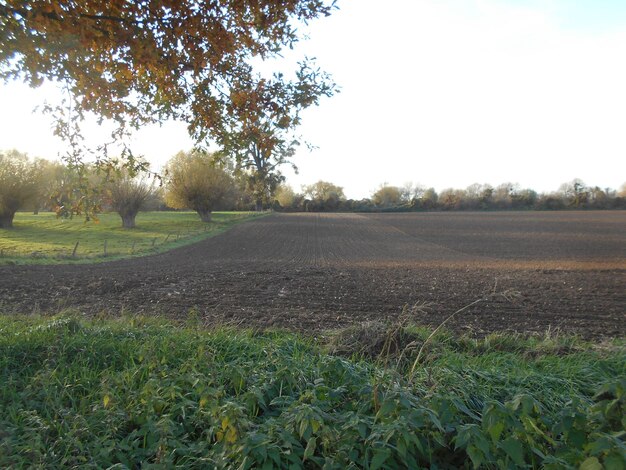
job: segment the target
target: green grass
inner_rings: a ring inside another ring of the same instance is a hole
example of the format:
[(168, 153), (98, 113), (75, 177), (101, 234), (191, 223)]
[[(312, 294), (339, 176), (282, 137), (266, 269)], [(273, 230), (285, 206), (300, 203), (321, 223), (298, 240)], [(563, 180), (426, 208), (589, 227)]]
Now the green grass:
[[(198, 329), (192, 312), (187, 325), (137, 317), (87, 319), (69, 314), (51, 318), (0, 316), (0, 467), (70, 468), (365, 468), (544, 468), (623, 469), (626, 462), (624, 426), (626, 422), (626, 354), (623, 339), (596, 346), (570, 337), (525, 338), (496, 335), (480, 340), (455, 337), (445, 333), (435, 336), (412, 380), (406, 374), (415, 352), (409, 352), (405, 362), (338, 356), (330, 353), (325, 341), (278, 332), (255, 333), (250, 331)], [(417, 340), (427, 338), (427, 330), (411, 331)]]
[[(54, 213), (17, 213), (14, 222), (14, 229), (0, 229), (0, 264), (46, 264), (76, 262), (91, 262), (108, 260), (163, 251), (199, 240), (222, 232), (235, 224), (259, 216), (258, 214), (249, 212), (218, 212), (213, 214), (213, 221), (208, 224), (202, 222), (195, 212), (143, 212), (138, 214), (136, 221), (137, 227), (129, 230), (121, 227), (121, 221), (118, 215), (114, 213), (101, 214), (98, 221), (87, 222), (79, 217), (72, 219), (58, 219)], [(78, 241), (76, 256), (71, 256)], [(106, 240), (107, 257), (103, 255)]]

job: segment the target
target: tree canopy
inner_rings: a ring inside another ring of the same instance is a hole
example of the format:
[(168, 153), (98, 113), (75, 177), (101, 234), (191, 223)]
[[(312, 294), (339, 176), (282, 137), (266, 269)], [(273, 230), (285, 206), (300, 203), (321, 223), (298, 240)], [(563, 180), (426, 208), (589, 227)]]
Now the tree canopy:
[(203, 222), (211, 222), (211, 211), (222, 208), (233, 201), (235, 188), (233, 178), (223, 169), (217, 166), (213, 155), (198, 151), (179, 152), (168, 162), (165, 200), (170, 207), (180, 209), (190, 209), (195, 210)]
[(202, 136), (219, 126), (233, 89), (253, 79), (252, 58), (272, 56), (285, 47), (291, 47), (298, 41), (297, 24), (330, 14), (333, 4), (323, 0), (215, 0), (204, 2), (192, 0), (108, 0), (86, 0), (78, 2), (71, 0), (2, 0), (0, 4), (0, 78), (22, 78), (35, 87), (45, 79), (66, 83), (81, 109), (91, 111), (102, 117), (137, 126), (145, 122), (172, 117), (188, 121), (192, 134)]
[(221, 126), (217, 126), (213, 133), (216, 141), (222, 149), (222, 154), (235, 160), (237, 170), (248, 174), (248, 188), (255, 197), (258, 211), (264, 202), (268, 202), (273, 192), (284, 179), (278, 167), (290, 161), (301, 142), (294, 132), (300, 123), (302, 110), (317, 104), (321, 96), (331, 96), (335, 91), (335, 85), (327, 74), (313, 68), (308, 63), (302, 62), (296, 74), (296, 80), (287, 82), (281, 74), (275, 74), (272, 79), (265, 79), (258, 76), (240, 80), (231, 89), (230, 99), (221, 118)]
[(384, 183), (372, 196), (372, 202), (377, 206), (386, 208), (389, 207), (399, 206), (404, 202), (403, 197), (402, 190), (395, 186), (390, 186)]

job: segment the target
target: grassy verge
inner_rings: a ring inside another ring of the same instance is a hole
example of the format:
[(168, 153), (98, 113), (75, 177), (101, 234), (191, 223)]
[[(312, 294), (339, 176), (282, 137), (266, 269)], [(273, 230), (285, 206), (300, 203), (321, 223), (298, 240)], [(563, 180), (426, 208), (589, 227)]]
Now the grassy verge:
[(49, 264), (73, 262), (94, 262), (148, 254), (167, 250), (182, 245), (191, 243), (222, 232), (235, 224), (259, 216), (256, 212), (219, 212), (213, 214), (213, 221), (208, 224), (202, 222), (195, 212), (144, 212), (137, 215), (137, 228), (130, 230), (122, 228), (119, 216), (113, 213), (101, 214), (98, 222), (86, 222), (79, 217), (69, 220), (59, 219), (52, 213), (41, 213), (37, 215), (22, 213), (16, 214), (13, 230), (0, 230), (0, 264)]
[[(626, 392), (624, 341), (616, 341), (599, 347), (571, 338), (524, 339), (520, 337), (494, 336), (477, 341), (440, 334), (431, 341), (411, 381), (407, 372), (414, 354), (373, 359), (333, 354), (325, 344), (285, 333), (255, 333), (229, 330), (210, 331), (139, 318), (89, 320), (67, 315), (51, 318), (0, 317), (0, 467), (94, 467), (135, 468), (152, 463), (163, 467), (206, 468), (545, 468), (621, 469), (626, 462), (624, 439)], [(424, 341), (429, 331), (411, 329), (412, 342)]]

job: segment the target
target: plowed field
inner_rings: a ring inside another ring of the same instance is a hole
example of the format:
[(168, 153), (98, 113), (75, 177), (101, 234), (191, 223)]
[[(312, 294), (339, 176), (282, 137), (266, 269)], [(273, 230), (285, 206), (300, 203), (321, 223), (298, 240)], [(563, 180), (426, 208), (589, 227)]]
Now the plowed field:
[(481, 303), (451, 321), (450, 328), (480, 334), (502, 330), (526, 332), (552, 330), (575, 332), (586, 337), (621, 336), (626, 334), (626, 212), (539, 212), (387, 214), (277, 214), (239, 225), (219, 236), (160, 255), (93, 265), (27, 266), (0, 266), (0, 311), (49, 312), (72, 306), (86, 313), (126, 311), (184, 317), (194, 308), (206, 323), (226, 323), (254, 327), (282, 327), (309, 332), (334, 328), (361, 321), (396, 318), (404, 306), (429, 301), (430, 311), (416, 314), (415, 321), (436, 326), (451, 312), (494, 290), (514, 289), (521, 294), (513, 303), (504, 299)]

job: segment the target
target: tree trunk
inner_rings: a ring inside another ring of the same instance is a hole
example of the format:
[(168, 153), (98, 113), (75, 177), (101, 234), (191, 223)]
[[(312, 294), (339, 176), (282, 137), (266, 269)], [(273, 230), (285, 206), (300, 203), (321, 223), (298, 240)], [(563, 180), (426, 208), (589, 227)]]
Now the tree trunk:
[(197, 210), (196, 212), (198, 213), (202, 221), (207, 223), (211, 222), (211, 219), (212, 215), (211, 211)]
[(13, 221), (15, 213), (14, 211), (13, 213), (7, 214), (0, 214), (0, 229), (8, 229), (13, 228)]
[(137, 213), (126, 213), (122, 214), (119, 215), (122, 219), (123, 228), (130, 229), (135, 228), (136, 224), (135, 225), (135, 220)]
[(255, 209), (258, 213), (259, 212), (263, 211), (263, 204), (261, 199), (257, 199), (256, 202)]

